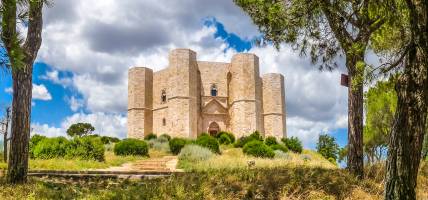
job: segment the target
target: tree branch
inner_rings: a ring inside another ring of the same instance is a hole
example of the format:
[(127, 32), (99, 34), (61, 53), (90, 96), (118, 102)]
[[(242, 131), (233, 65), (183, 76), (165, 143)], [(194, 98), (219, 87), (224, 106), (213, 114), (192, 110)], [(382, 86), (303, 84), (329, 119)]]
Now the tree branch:
[(2, 25), (1, 38), (8, 53), (12, 52), (12, 51), (15, 47), (14, 42), (17, 38), (16, 27), (16, 14), (17, 8), (16, 1), (14, 0), (3, 0), (1, 1), (2, 11), (3, 9), (2, 18)]
[(37, 55), (37, 53), (41, 45), (42, 39), (41, 35), (42, 31), (43, 21), (42, 16), (43, 0), (30, 0), (29, 3), (29, 23), (27, 33), (27, 37), (25, 42), (23, 46), (26, 53), (27, 59), (34, 61)]

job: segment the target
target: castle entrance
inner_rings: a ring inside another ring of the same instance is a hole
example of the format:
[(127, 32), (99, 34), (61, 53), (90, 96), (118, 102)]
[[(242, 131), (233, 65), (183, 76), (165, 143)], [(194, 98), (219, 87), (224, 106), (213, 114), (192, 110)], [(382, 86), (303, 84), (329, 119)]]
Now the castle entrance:
[(212, 136), (215, 136), (220, 130), (220, 129), (219, 125), (215, 122), (211, 122), (208, 129), (208, 133)]

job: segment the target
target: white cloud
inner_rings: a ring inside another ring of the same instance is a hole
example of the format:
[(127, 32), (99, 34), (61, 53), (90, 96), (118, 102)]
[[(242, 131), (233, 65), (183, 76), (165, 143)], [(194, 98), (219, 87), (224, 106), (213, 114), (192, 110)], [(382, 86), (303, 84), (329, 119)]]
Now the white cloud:
[(8, 87), (7, 89), (6, 87), (4, 91), (7, 93), (12, 94), (13, 92), (13, 91), (12, 87)]
[(82, 99), (75, 98), (73, 95), (68, 101), (70, 105), (70, 109), (75, 112), (79, 110), (79, 109), (83, 107), (83, 103)]
[(42, 75), (38, 78), (45, 80), (49, 80), (56, 84), (59, 84), (63, 86), (64, 87), (70, 86), (72, 83), (72, 79), (70, 78), (64, 77), (66, 78), (61, 78), (60, 79), (58, 70), (55, 70), (51, 71), (47, 71), (45, 75)]
[(47, 101), (52, 99), (52, 97), (51, 95), (45, 86), (46, 85), (40, 84), (41, 85), (33, 84), (32, 95), (33, 99), (38, 100), (40, 100)]

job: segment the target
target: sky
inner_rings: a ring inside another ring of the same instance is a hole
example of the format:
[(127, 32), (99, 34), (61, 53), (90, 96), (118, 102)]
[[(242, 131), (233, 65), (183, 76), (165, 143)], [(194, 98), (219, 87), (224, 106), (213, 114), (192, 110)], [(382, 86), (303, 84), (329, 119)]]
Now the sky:
[[(182, 0), (178, 1), (138, 0), (76, 0), (70, 1), (58, 0), (44, 10), (43, 41), (34, 66), (32, 111), (31, 120), (32, 134), (40, 134), (52, 137), (66, 135), (66, 130), (71, 124), (79, 122), (88, 122), (94, 125), (96, 134), (126, 138), (127, 110), (127, 72), (130, 67), (137, 66), (149, 67), (156, 71), (167, 67), (168, 52), (175, 48), (189, 48), (197, 52), (197, 60), (228, 62), (234, 54), (241, 52), (255, 53), (260, 59), (260, 73), (282, 73), (285, 78), (285, 84), (287, 123), (287, 137), (295, 136), (302, 140), (305, 148), (315, 148), (319, 133), (330, 134), (336, 138), (341, 147), (347, 143), (347, 88), (340, 86), (340, 74), (347, 73), (343, 65), (331, 72), (318, 70), (317, 66), (313, 66), (308, 57), (302, 57), (284, 43), (278, 52), (273, 46), (255, 46), (254, 40), (262, 36), (248, 16), (230, 0)], [(7, 105), (11, 104), (11, 74), (5, 70), (0, 70), (0, 115)]]

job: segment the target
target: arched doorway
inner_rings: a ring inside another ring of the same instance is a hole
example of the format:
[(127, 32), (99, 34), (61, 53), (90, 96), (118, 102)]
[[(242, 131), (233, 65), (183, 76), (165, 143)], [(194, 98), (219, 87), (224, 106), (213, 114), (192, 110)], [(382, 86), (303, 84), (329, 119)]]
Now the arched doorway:
[(219, 125), (215, 122), (211, 122), (208, 129), (208, 133), (212, 136), (215, 136), (220, 130), (220, 129)]

